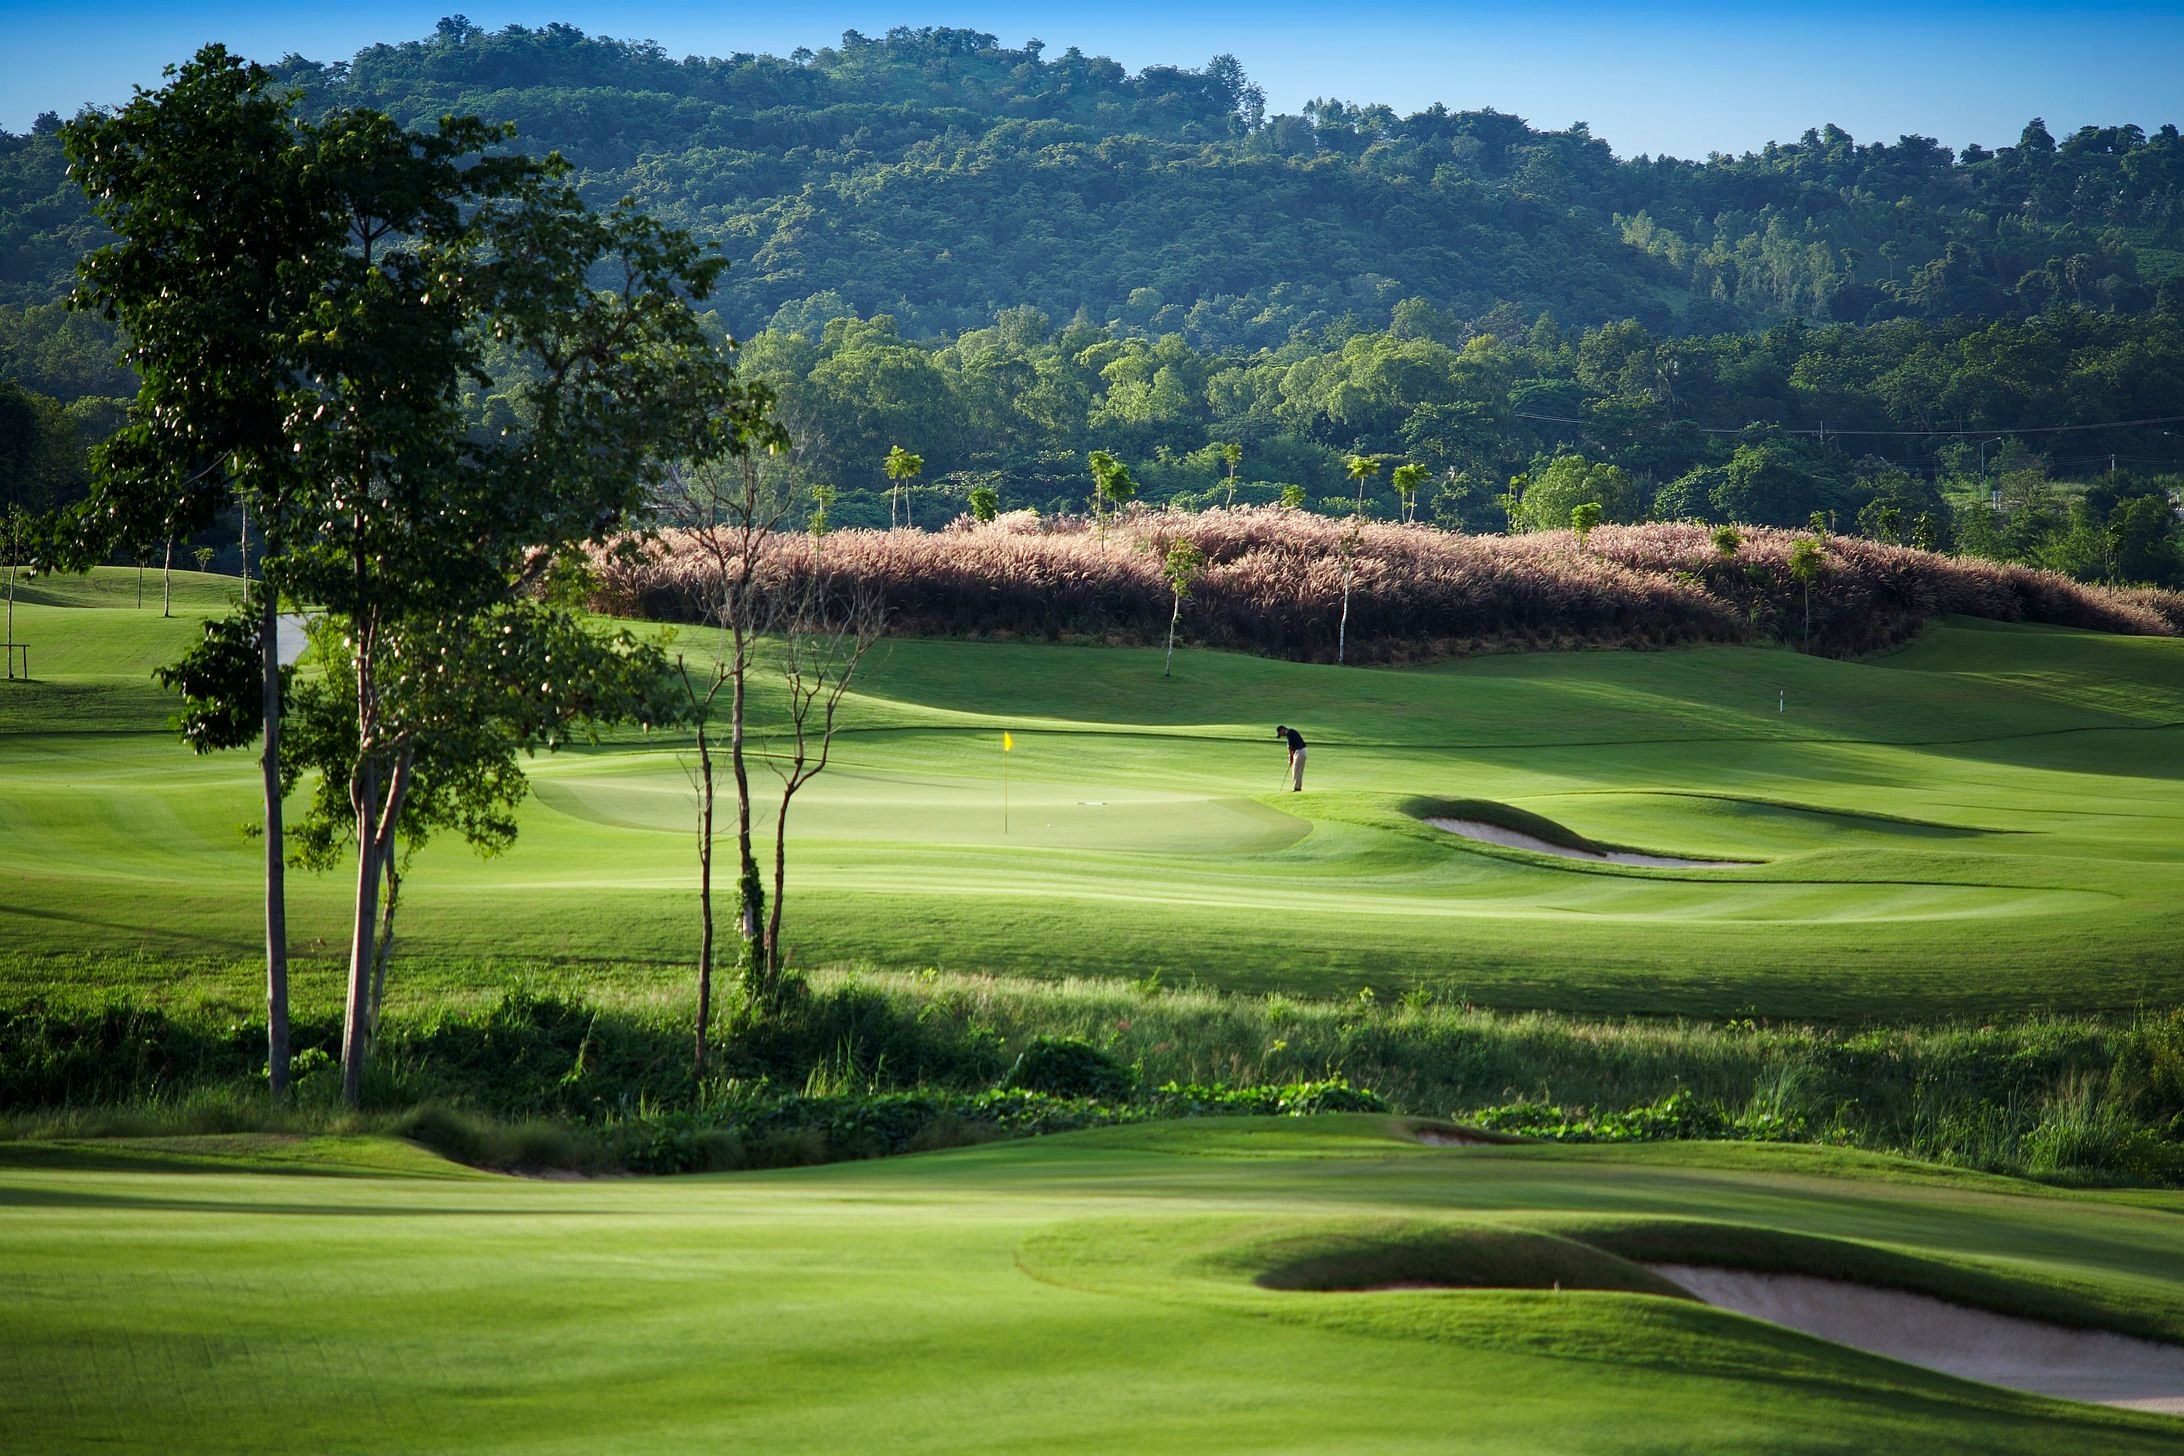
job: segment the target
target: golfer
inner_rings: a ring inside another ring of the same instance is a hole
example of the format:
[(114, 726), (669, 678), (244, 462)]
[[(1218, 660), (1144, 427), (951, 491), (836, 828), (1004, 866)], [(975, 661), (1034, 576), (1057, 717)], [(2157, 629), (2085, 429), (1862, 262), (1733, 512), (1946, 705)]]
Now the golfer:
[(1287, 741), (1293, 792), (1301, 792), (1305, 770), (1307, 750), (1306, 742), (1300, 733), (1285, 725), (1277, 725), (1276, 736)]

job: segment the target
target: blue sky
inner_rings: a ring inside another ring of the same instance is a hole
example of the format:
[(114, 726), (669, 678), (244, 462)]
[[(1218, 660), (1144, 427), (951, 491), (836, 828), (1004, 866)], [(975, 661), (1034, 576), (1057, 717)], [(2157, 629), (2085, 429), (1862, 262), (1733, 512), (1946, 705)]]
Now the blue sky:
[(416, 38), (456, 7), (487, 28), (562, 20), (594, 32), (658, 40), (676, 55), (821, 46), (851, 27), (876, 35), (897, 24), (950, 24), (1112, 56), (1134, 69), (1149, 63), (1198, 65), (1215, 52), (1234, 52), (1282, 112), (1316, 96), (1385, 101), (1406, 113), (1438, 100), (1458, 108), (1490, 105), (1548, 127), (1583, 119), (1621, 155), (1745, 150), (1831, 120), (1865, 141), (1920, 132), (1954, 146), (2013, 142), (2027, 117), (2043, 115), (2057, 134), (2085, 123), (2184, 121), (2184, 6), (1986, 4), (1789, 6), (1410, 3), (1145, 3), (872, 3), (612, 5), (579, 0), (510, 6), (490, 0), (385, 0), (371, 5), (165, 5), (136, 0), (0, 0), (0, 126), (23, 131), (38, 111), (125, 100), (132, 83), (155, 84), (161, 67), (213, 38), (260, 59), (292, 51), (337, 60), (374, 41)]

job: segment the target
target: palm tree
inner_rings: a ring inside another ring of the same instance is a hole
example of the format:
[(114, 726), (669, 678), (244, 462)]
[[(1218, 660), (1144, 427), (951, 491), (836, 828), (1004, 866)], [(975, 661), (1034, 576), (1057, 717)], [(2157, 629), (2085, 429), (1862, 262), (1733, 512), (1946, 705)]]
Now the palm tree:
[[(893, 444), (883, 463), (883, 471), (890, 481), (891, 527), (897, 524), (898, 506), (906, 507), (908, 483), (916, 478), (922, 471), (924, 463), (922, 456), (905, 450), (900, 444)], [(907, 517), (907, 508), (901, 513)]]
[(1412, 462), (1407, 462), (1396, 467), (1391, 473), (1391, 482), (1398, 494), (1403, 521), (1411, 524), (1415, 519), (1418, 493), (1428, 473), (1425, 466)]
[(1367, 482), (1378, 475), (1382, 462), (1377, 458), (1353, 454), (1346, 459), (1347, 477), (1356, 484), (1356, 501), (1353, 514), (1345, 528), (1342, 540), (1343, 572), (1343, 591), (1341, 617), (1338, 626), (1338, 665), (1345, 660), (1347, 620), (1355, 571), (1355, 558), (1360, 539), (1363, 519), (1363, 496)]
[(1819, 542), (1811, 538), (1800, 538), (1793, 543), (1789, 561), (1790, 575), (1803, 587), (1804, 647), (1809, 652), (1810, 646), (1810, 600), (1811, 586), (1821, 573), (1824, 563), (1822, 548)]

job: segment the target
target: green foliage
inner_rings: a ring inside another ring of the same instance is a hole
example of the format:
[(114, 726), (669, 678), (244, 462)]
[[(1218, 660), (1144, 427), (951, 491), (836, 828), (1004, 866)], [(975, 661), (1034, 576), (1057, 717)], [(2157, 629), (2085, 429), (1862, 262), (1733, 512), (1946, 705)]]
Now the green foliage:
[[(254, 612), (206, 619), (200, 640), (176, 663), (159, 668), (155, 675), (162, 685), (181, 694), (184, 703), (176, 725), (184, 742), (198, 753), (243, 747), (257, 740), (262, 729), (261, 702), (263, 663), (260, 617)], [(293, 692), (293, 668), (283, 672), (283, 701)]]
[(1825, 569), (1826, 560), (1824, 548), (1819, 541), (1809, 537), (1801, 537), (1792, 543), (1788, 568), (1793, 580), (1808, 587), (1817, 580)]
[(1415, 520), (1419, 492), (1428, 474), (1425, 466), (1415, 462), (1406, 462), (1397, 465), (1391, 473), (1390, 482), (1397, 493), (1402, 520), (1408, 521)]
[(1603, 507), (1598, 501), (1588, 501), (1573, 507), (1570, 514), (1570, 526), (1581, 547), (1592, 530), (1600, 524), (1603, 514)]
[(1190, 540), (1178, 539), (1168, 545), (1162, 561), (1163, 574), (1173, 595), (1179, 600), (1189, 597), (1193, 584), (1202, 573), (1207, 563), (1205, 552)]
[(999, 494), (993, 487), (985, 485), (972, 487), (967, 498), (971, 513), (978, 522), (987, 523), (995, 519), (999, 509)]
[(1597, 514), (1593, 519), (1626, 522), (1638, 519), (1644, 510), (1640, 495), (1629, 474), (1615, 465), (1588, 461), (1580, 455), (1568, 454), (1555, 457), (1541, 468), (1512, 480), (1509, 518), (1513, 528), (1524, 532), (1573, 528), (1577, 511), (1589, 504)]
[(1062, 1096), (1113, 1099), (1128, 1096), (1136, 1081), (1130, 1069), (1088, 1042), (1076, 1038), (1039, 1036), (1027, 1044), (1008, 1072), (1005, 1086)]
[[(1544, 131), (1492, 110), (1416, 112), (1327, 100), (1276, 118), (1233, 59), (1129, 72), (1106, 58), (1007, 45), (982, 31), (909, 27), (818, 48), (808, 56), (674, 57), (646, 43), (517, 25), (367, 48), (349, 59), (286, 57), (274, 74), (301, 92), (308, 117), (360, 105), (405, 118), (468, 112), (523, 118), (526, 146), (563, 152), (591, 197), (643, 192), (665, 220), (722, 237), (737, 267), (723, 313), (746, 329), (768, 320), (813, 331), (840, 314), (892, 311), (918, 336), (983, 327), (1016, 304), (1147, 334), (1181, 332), (1224, 348), (1274, 347), (1352, 316), (1445, 347), (1476, 326), (1518, 332), (1545, 314), (1578, 326), (1634, 317), (1653, 327), (1757, 328), (1786, 319), (1855, 320), (2153, 307), (2159, 278), (2146, 260), (2178, 245), (2172, 197), (2181, 163), (2175, 131), (2089, 125), (2048, 152), (2017, 145), (1952, 152), (1923, 137), (1863, 146), (1833, 126), (1705, 163), (1616, 156), (1584, 127)], [(0, 301), (50, 299), (94, 233), (53, 136), (0, 137)], [(1607, 360), (1618, 389), (1636, 398), (1660, 391), (1665, 377)], [(1320, 203), (1331, 188), (1350, 201), (1332, 214)]]
[(1128, 467), (1107, 451), (1093, 449), (1086, 458), (1093, 480), (1091, 510), (1095, 519), (1102, 522), (1137, 495), (1137, 482)]
[[(2124, 1024), (2054, 1017), (1849, 1030), (1791, 1024), (1611, 1021), (1475, 1010), (1456, 994), (1409, 995), (1396, 1002), (1137, 991), (1123, 982), (996, 982), (988, 978), (855, 976), (827, 979), (762, 1022), (737, 1022), (721, 1037), (717, 1076), (696, 1090), (687, 1077), (687, 1014), (646, 994), (633, 1001), (584, 1000), (552, 987), (521, 985), (484, 1004), (447, 999), (391, 1005), (383, 1031), (384, 1069), (367, 1084), (367, 1106), (400, 1111), (437, 1106), (474, 1128), (553, 1123), (604, 1166), (758, 1166), (907, 1148), (916, 1138), (966, 1138), (1055, 1119), (1395, 1109), (1532, 1138), (1585, 1142), (1703, 1139), (1833, 1143), (2069, 1182), (2184, 1182), (2184, 1017), (2163, 1013)], [(264, 1065), (263, 1021), (212, 1007), (182, 1013), (117, 995), (87, 1003), (21, 1004), (0, 1013), (0, 1110), (157, 1108), (257, 1085)], [(337, 1018), (308, 1010), (296, 1022), (298, 1096), (331, 1102)], [(657, 1124), (672, 1147), (629, 1164), (615, 1141)], [(733, 1126), (742, 1148), (734, 1153), (703, 1135)], [(1199, 1068), (1228, 1068), (1227, 1085), (1209, 1085)], [(475, 1160), (508, 1167), (506, 1148)]]

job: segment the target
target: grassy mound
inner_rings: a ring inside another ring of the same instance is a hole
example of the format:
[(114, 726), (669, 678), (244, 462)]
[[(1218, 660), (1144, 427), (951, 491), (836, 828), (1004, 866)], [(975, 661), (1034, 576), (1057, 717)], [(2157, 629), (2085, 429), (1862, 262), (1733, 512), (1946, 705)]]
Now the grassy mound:
[(1336, 1221), (1263, 1234), (1209, 1257), (1208, 1266), (1247, 1274), (1259, 1287), (1277, 1290), (1333, 1292), (1420, 1286), (1489, 1289), (1591, 1289), (1681, 1297), (1674, 1285), (1629, 1261), (1555, 1234), (1486, 1225), (1463, 1225), (1415, 1219)]
[(1592, 854), (1605, 853), (1621, 847), (1598, 843), (1574, 831), (1559, 821), (1504, 803), (1493, 800), (1420, 796), (1406, 799), (1399, 806), (1402, 812), (1420, 821), (1442, 818), (1474, 821), (1514, 831), (1560, 847)]

